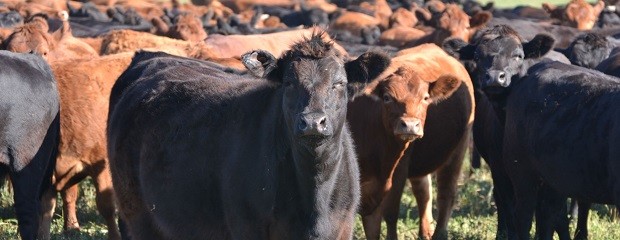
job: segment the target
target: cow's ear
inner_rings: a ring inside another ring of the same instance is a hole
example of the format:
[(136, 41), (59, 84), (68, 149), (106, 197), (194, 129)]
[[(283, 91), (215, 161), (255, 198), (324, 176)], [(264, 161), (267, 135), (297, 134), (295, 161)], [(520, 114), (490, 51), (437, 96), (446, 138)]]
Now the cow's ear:
[(462, 60), (473, 60), (474, 56), (475, 49), (475, 45), (472, 45), (459, 38), (451, 38), (445, 40), (442, 45), (442, 49), (451, 56), (457, 59)]
[(248, 71), (250, 73), (254, 76), (261, 78), (267, 77), (277, 66), (277, 59), (270, 53), (266, 51), (262, 50), (254, 50), (241, 55), (241, 61)]
[(470, 28), (479, 28), (483, 27), (491, 20), (492, 16), (492, 15), (490, 12), (486, 11), (479, 11), (481, 12), (477, 12), (474, 16), (471, 17), (470, 22)]
[(457, 89), (460, 86), (462, 81), (452, 75), (442, 75), (434, 82), (430, 83), (429, 88), (429, 93), (431, 102), (437, 103), (450, 97)]
[(545, 34), (537, 34), (532, 40), (526, 43), (523, 43), (523, 49), (525, 54), (524, 58), (527, 59), (533, 58), (534, 59), (539, 58), (543, 56), (548, 53), (552, 49), (555, 42), (555, 39), (549, 35)]
[(380, 75), (383, 71), (387, 69), (391, 61), (390, 57), (385, 53), (373, 52), (366, 52), (353, 61), (345, 62), (345, 68), (348, 82), (347, 86), (348, 94), (352, 97), (360, 93), (369, 82)]
[(542, 3), (542, 8), (548, 13), (552, 13), (557, 7), (555, 5), (547, 3)]
[(602, 11), (605, 7), (605, 2), (601, 0), (599, 0), (596, 5), (593, 6), (595, 16), (599, 16)]

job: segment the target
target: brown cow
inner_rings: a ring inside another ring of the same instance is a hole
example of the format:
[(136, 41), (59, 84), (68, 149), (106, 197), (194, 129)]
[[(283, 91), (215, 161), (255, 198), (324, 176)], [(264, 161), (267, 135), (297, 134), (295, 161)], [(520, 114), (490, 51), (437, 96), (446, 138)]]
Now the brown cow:
[(428, 35), (428, 33), (418, 29), (410, 27), (399, 26), (395, 26), (390, 29), (383, 31), (379, 38), (380, 44), (385, 44), (396, 47), (401, 47), (410, 42), (412, 42), (422, 38)]
[(347, 11), (337, 18), (331, 23), (330, 28), (336, 30), (345, 30), (356, 36), (362, 36), (362, 30), (377, 27), (381, 24), (380, 20), (372, 16), (362, 13), (357, 12)]
[(598, 3), (593, 6), (585, 0), (572, 0), (564, 7), (557, 7), (551, 4), (543, 3), (542, 6), (550, 15), (550, 17), (559, 20), (560, 25), (565, 25), (570, 26), (576, 28), (580, 30), (589, 30), (593, 28), (597, 20), (599, 15), (604, 8), (606, 4), (601, 0), (599, 0)]
[[(385, 211), (388, 224), (388, 239), (396, 239), (396, 222), (400, 197), (407, 175), (412, 183), (420, 214), (420, 237), (427, 239), (431, 237), (431, 206), (430, 173), (436, 173), (438, 177), (438, 206), (440, 214), (435, 235), (439, 237), (447, 233), (447, 222), (450, 216), (456, 195), (456, 189), (464, 154), (469, 142), (469, 134), (473, 121), (473, 85), (464, 66), (434, 44), (425, 44), (414, 48), (401, 51), (392, 60), (391, 66), (365, 89), (365, 94), (357, 98), (349, 106), (348, 119), (356, 142), (361, 174), (362, 200), (360, 211), (367, 239), (379, 239), (381, 220)], [(411, 142), (425, 135), (422, 139)]]
[[(220, 58), (238, 58), (244, 53), (256, 49), (263, 49), (271, 53), (276, 57), (278, 57), (284, 52), (289, 49), (290, 45), (294, 43), (310, 36), (319, 29), (317, 28), (308, 28), (267, 34), (253, 35), (229, 35), (225, 36), (221, 35), (210, 35), (205, 42), (214, 53), (214, 54)], [(343, 53), (347, 52), (339, 45), (334, 42), (334, 47)], [(324, 35), (327, 41), (331, 41), (331, 39), (328, 35)]]
[(207, 60), (219, 63), (223, 65), (237, 69), (245, 69), (238, 58), (220, 57), (213, 52), (212, 47), (208, 46), (203, 42), (192, 42), (174, 39), (158, 36), (148, 33), (129, 30), (120, 30), (110, 32), (103, 37), (101, 49), (101, 55), (107, 55), (125, 52), (134, 52), (141, 49), (147, 49), (153, 51), (162, 51), (174, 55), (198, 59)]
[(205, 40), (207, 38), (207, 34), (204, 29), (201, 20), (192, 14), (182, 14), (175, 18), (175, 22), (173, 26), (169, 27), (159, 18), (153, 18), (152, 22), (157, 29), (157, 34), (159, 35), (166, 36), (171, 38), (184, 40), (189, 41), (197, 42)]
[(49, 63), (61, 59), (82, 58), (95, 57), (99, 54), (89, 45), (74, 37), (71, 33), (69, 24), (66, 20), (66, 12), (64, 12), (65, 17), (61, 28), (52, 34), (47, 33), (49, 28), (45, 19), (38, 17), (34, 18), (29, 22), (20, 27), (15, 28), (14, 32), (3, 42), (3, 49), (15, 52), (33, 52), (42, 55)]
[(106, 221), (109, 239), (120, 239), (118, 227), (116, 223), (115, 214), (114, 196), (107, 155), (105, 134), (109, 95), (115, 81), (130, 63), (133, 53), (124, 53), (89, 59), (75, 59), (55, 61), (51, 66), (58, 83), (61, 103), (61, 137), (58, 156), (55, 169), (53, 189), (46, 195), (43, 202), (48, 204), (43, 208), (44, 216), (39, 238), (49, 239), (49, 232), (56, 199), (56, 192), (60, 192), (63, 199), (64, 223), (65, 230), (80, 229), (76, 213), (76, 206), (78, 194), (78, 183), (88, 176), (93, 179), (97, 193), (96, 197), (97, 209)]

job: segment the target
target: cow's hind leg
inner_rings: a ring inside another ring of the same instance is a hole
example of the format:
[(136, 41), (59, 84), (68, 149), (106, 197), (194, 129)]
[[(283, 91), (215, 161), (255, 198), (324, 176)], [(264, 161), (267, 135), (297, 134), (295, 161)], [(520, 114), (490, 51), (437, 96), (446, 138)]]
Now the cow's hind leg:
[(32, 159), (23, 169), (16, 171), (10, 171), (10, 175), (14, 191), (15, 210), (18, 220), (18, 228), (21, 238), (25, 240), (36, 239), (39, 229), (39, 222), (41, 219), (41, 200), (43, 193), (52, 187), (52, 178), (53, 170), (55, 165), (59, 138), (59, 116), (51, 123), (43, 142), (35, 155)]
[(117, 223), (116, 224), (115, 212), (114, 193), (112, 185), (112, 181), (109, 167), (106, 166), (104, 169), (95, 176), (92, 176), (95, 182), (96, 189), (97, 193), (96, 198), (97, 207), (99, 212), (103, 217), (105, 219), (108, 230), (108, 238), (112, 240), (116, 240), (121, 238)]
[(432, 175), (428, 174), (422, 177), (416, 178), (410, 178), (413, 193), (416, 199), (416, 202), (418, 206), (420, 220), (419, 233), (419, 239), (431, 239), (433, 231), (431, 224), (433, 220), (432, 213), (432, 193), (431, 176)]
[(38, 239), (44, 239), (42, 240), (50, 239), (50, 230), (53, 216), (56, 204), (57, 197), (57, 192), (52, 185), (43, 195), (41, 202), (41, 208), (42, 214), (39, 228)]
[(582, 201), (578, 201), (577, 206), (578, 204), (578, 210), (577, 227), (575, 233), (575, 240), (587, 240), (588, 238), (588, 230), (587, 223), (588, 219), (589, 211), (591, 207), (591, 203), (590, 202)]
[(79, 187), (77, 184), (73, 184), (65, 189), (60, 191), (63, 202), (63, 206), (64, 228), (65, 232), (70, 234), (71, 233), (80, 231), (80, 226), (77, 217), (76, 209), (77, 201), (79, 194)]
[(381, 207), (382, 206), (378, 206), (371, 214), (364, 216), (362, 216), (362, 221), (365, 234), (367, 239), (370, 240), (380, 240), (382, 214)]

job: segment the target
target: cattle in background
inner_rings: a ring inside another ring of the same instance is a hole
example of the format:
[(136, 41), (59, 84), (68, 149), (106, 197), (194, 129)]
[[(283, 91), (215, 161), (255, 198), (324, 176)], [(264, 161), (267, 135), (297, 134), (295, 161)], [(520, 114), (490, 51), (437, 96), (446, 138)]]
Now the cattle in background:
[[(539, 61), (546, 54), (551, 50), (555, 39), (543, 34), (538, 35), (528, 42), (524, 41), (515, 30), (505, 25), (498, 25), (481, 32), (476, 42), (468, 44), (458, 39), (447, 40), (442, 47), (450, 54), (469, 64), (474, 69), (468, 69), (472, 75), (476, 88), (476, 118), (473, 129), (475, 146), (490, 167), (494, 185), (494, 197), (498, 210), (498, 223), (497, 236), (515, 236), (515, 226), (511, 214), (513, 207), (514, 199), (513, 186), (508, 176), (503, 159), (502, 144), (505, 119), (504, 106), (511, 82), (517, 81), (526, 74), (528, 68)], [(563, 240), (568, 237), (568, 230), (567, 219), (556, 219), (547, 221), (537, 226), (537, 234), (547, 240), (555, 227), (558, 231)], [(541, 217), (553, 216), (558, 217), (557, 213), (544, 212)]]
[(555, 191), (560, 200), (564, 196), (570, 196), (580, 201), (620, 205), (620, 189), (618, 178), (618, 145), (618, 115), (614, 107), (620, 96), (620, 79), (611, 77), (598, 72), (576, 66), (553, 62), (542, 62), (530, 68), (526, 77), (513, 87), (506, 104), (506, 120), (503, 151), (504, 160), (515, 189), (516, 203), (516, 225), (520, 239), (528, 239), (539, 186), (544, 185)]
[(606, 37), (602, 35), (594, 33), (587, 33), (577, 37), (567, 49), (559, 49), (557, 50), (565, 55), (573, 65), (589, 68), (591, 69), (596, 67), (600, 62), (609, 57), (613, 47)]
[(55, 178), (50, 193), (45, 195), (44, 201), (44, 217), (39, 237), (43, 239), (49, 239), (49, 232), (56, 201), (57, 192), (61, 193), (63, 204), (64, 230), (79, 230), (80, 226), (76, 214), (76, 207), (78, 195), (78, 183), (90, 175), (95, 184), (97, 209), (106, 222), (109, 239), (120, 239), (120, 234), (116, 223), (114, 197), (112, 182), (107, 155), (105, 135), (109, 96), (114, 82), (127, 67), (134, 53), (125, 53), (89, 59), (76, 59), (56, 61), (52, 65), (52, 70), (58, 83), (61, 105), (60, 116), (62, 120), (60, 126), (61, 136), (54, 174)]
[[(216, 56), (222, 58), (238, 58), (244, 53), (256, 49), (264, 49), (278, 57), (288, 50), (291, 45), (297, 41), (301, 40), (305, 37), (309, 37), (312, 33), (318, 30), (320, 28), (311, 28), (307, 29), (299, 29), (268, 34), (252, 35), (231, 35), (227, 36), (217, 35), (212, 35), (204, 41), (214, 53)], [(334, 47), (344, 54), (347, 52), (339, 45), (334, 43)], [(323, 35), (327, 41), (332, 41), (329, 35)]]
[(207, 38), (207, 34), (204, 29), (202, 23), (199, 18), (192, 14), (181, 14), (174, 19), (174, 23), (171, 27), (162, 22), (161, 18), (153, 18), (159, 24), (154, 24), (157, 28), (158, 35), (166, 36), (172, 38), (196, 42), (203, 41)]
[(45, 19), (38, 17), (34, 18), (22, 26), (16, 28), (13, 32), (3, 43), (2, 49), (15, 52), (28, 53), (32, 52), (41, 55), (49, 62), (61, 59), (80, 58), (85, 58), (98, 56), (98, 53), (88, 44), (74, 37), (71, 32), (71, 29), (65, 15), (62, 27), (50, 35), (48, 32), (49, 27)]
[(594, 27), (601, 12), (605, 6), (604, 2), (600, 0), (593, 6), (585, 0), (572, 0), (564, 7), (557, 7), (551, 4), (543, 3), (542, 7), (549, 13), (551, 18), (558, 20), (558, 24), (573, 27), (579, 30), (589, 30)]
[(346, 119), (348, 86), (363, 84), (381, 73), (389, 64), (389, 59), (383, 54), (367, 53), (355, 60), (345, 63), (341, 54), (320, 34), (314, 34), (309, 38), (295, 44), (278, 59), (265, 51), (254, 51), (244, 55), (243, 59), (251, 74), (262, 78), (225, 72), (221, 67), (205, 62), (158, 53), (138, 52), (125, 72), (120, 76), (111, 93), (108, 126), (108, 150), (121, 216), (128, 223), (130, 235), (139, 239), (170, 238), (265, 239), (269, 238), (294, 239), (351, 239), (359, 195), (359, 181), (357, 161)]
[[(435, 238), (447, 233), (447, 224), (452, 208), (464, 152), (469, 141), (469, 131), (473, 122), (473, 106), (472, 85), (466, 70), (457, 60), (449, 56), (434, 44), (425, 44), (420, 46), (399, 52), (385, 72), (375, 80), (364, 90), (365, 94), (355, 98), (349, 105), (348, 118), (357, 147), (361, 176), (362, 198), (360, 213), (362, 217), (365, 232), (367, 239), (379, 239), (381, 220), (384, 215), (384, 209), (398, 212), (400, 198), (407, 176), (408, 165), (415, 173), (410, 178), (414, 187), (420, 215), (420, 238), (430, 239), (433, 234), (430, 225), (432, 221), (431, 207), (430, 173), (437, 172), (438, 176), (439, 202), (440, 217)], [(388, 223), (388, 239), (396, 239), (396, 214)], [(382, 204), (388, 194), (395, 196), (395, 205)], [(395, 172), (399, 165), (400, 173)], [(432, 157), (426, 155), (437, 155)]]
[[(434, 28), (434, 30), (422, 38), (412, 41), (405, 45), (408, 47), (416, 46), (423, 43), (434, 43), (440, 46), (444, 40), (450, 37), (457, 37), (467, 41), (475, 34), (475, 32), (484, 27), (492, 18), (491, 13), (484, 11), (479, 12), (471, 17), (464, 12), (457, 4), (441, 4), (439, 8), (440, 10), (430, 11), (433, 13), (429, 25)], [(438, 1), (430, 1), (434, 3)]]
[(0, 178), (4, 179), (8, 173), (10, 177), (14, 191), (15, 212), (18, 220), (18, 230), (22, 239), (36, 239), (39, 227), (39, 220), (41, 212), (41, 200), (42, 194), (51, 184), (59, 138), (59, 100), (57, 86), (49, 66), (42, 58), (33, 54), (25, 54), (0, 51), (0, 60), (3, 66), (0, 70), (3, 91), (0, 95), (0, 110), (1, 114), (0, 127), (2, 134), (0, 134)]

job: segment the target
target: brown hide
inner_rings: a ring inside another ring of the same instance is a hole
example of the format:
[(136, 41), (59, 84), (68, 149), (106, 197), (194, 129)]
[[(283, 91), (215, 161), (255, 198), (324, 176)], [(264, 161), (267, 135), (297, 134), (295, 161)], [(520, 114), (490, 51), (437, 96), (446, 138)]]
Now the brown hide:
[(89, 175), (94, 181), (97, 192), (97, 208), (107, 223), (109, 239), (120, 239), (120, 234), (116, 222), (114, 196), (107, 154), (105, 134), (110, 92), (115, 81), (131, 62), (133, 52), (86, 59), (73, 59), (56, 61), (51, 64), (52, 70), (58, 83), (61, 103), (60, 115), (62, 119), (61, 124), (61, 136), (58, 155), (54, 175), (54, 196), (46, 195), (43, 201), (50, 204), (45, 208), (40, 237), (49, 238), (49, 228), (53, 214), (55, 201), (55, 191), (61, 191), (64, 204), (65, 229), (79, 228), (76, 212), (76, 205), (78, 193), (77, 184)]
[(403, 8), (399, 8), (390, 16), (389, 21), (389, 26), (392, 28), (396, 26), (410, 27), (414, 27), (418, 22), (418, 20), (414, 13), (410, 11)]
[(414, 28), (401, 26), (397, 26), (390, 29), (383, 31), (379, 39), (381, 44), (385, 44), (396, 47), (403, 47), (406, 43), (418, 40), (428, 34), (421, 30)]
[(134, 52), (140, 49), (155, 51), (160, 51), (179, 56), (212, 61), (237, 69), (245, 69), (239, 59), (234, 59), (230, 57), (221, 57), (216, 55), (210, 46), (202, 42), (191, 42), (153, 35), (153, 34), (128, 30), (113, 31), (103, 37), (102, 38), (101, 55), (107, 55), (128, 52)]
[[(377, 239), (380, 235), (380, 222), (386, 210), (396, 214), (402, 188), (407, 177), (408, 166), (426, 171), (423, 175), (437, 173), (439, 185), (439, 195), (448, 197), (439, 206), (440, 220), (446, 222), (438, 222), (438, 231), (444, 231), (447, 227), (447, 220), (456, 196), (456, 188), (464, 153), (469, 139), (469, 132), (473, 123), (473, 85), (466, 70), (459, 61), (449, 56), (440, 48), (433, 44), (426, 44), (398, 52), (387, 70), (367, 86), (364, 95), (355, 99), (349, 106), (348, 117), (356, 144), (361, 174), (362, 202), (360, 211), (368, 239)], [(409, 109), (405, 112), (427, 111), (399, 101), (409, 93), (392, 94), (403, 90), (389, 80), (395, 77), (404, 77), (419, 85), (413, 93), (419, 100), (425, 93), (430, 95), (434, 112), (429, 111), (424, 128), (424, 137), (409, 144), (398, 138), (391, 130), (396, 125), (389, 120), (391, 115), (386, 113), (390, 108), (385, 99), (378, 95), (383, 93), (377, 90), (383, 84), (388, 84), (392, 98), (388, 103), (399, 102), (401, 107)], [(430, 226), (431, 219), (429, 203), (417, 196), (430, 196), (429, 188), (419, 187), (417, 179), (413, 185), (420, 210), (420, 236), (426, 240), (432, 233)], [(413, 159), (410, 154), (423, 154), (432, 152), (443, 158), (439, 159)], [(448, 81), (448, 85), (438, 86), (440, 78), (445, 80), (446, 75), (454, 80), (459, 80), (460, 86), (454, 85), (454, 81)], [(436, 131), (432, 126), (430, 130), (428, 125), (447, 126), (447, 131), (458, 129), (456, 133)], [(435, 91), (444, 92), (455, 87), (459, 89), (446, 99), (447, 95), (432, 93)], [(388, 239), (396, 232), (395, 226), (388, 223)], [(416, 148), (420, 141), (432, 143), (428, 148)], [(379, 207), (379, 203), (388, 204), (388, 208)], [(390, 215), (393, 219), (395, 224), (396, 216)], [(427, 122), (439, 120), (446, 122)], [(440, 145), (448, 142), (452, 145)], [(454, 121), (450, 119), (463, 119)]]
[(600, 0), (593, 6), (585, 0), (571, 0), (566, 6), (562, 8), (556, 7), (550, 4), (545, 3), (541, 6), (550, 14), (550, 17), (559, 20), (560, 24), (570, 26), (576, 28), (580, 30), (589, 30), (593, 28), (597, 20), (599, 15), (605, 6), (604, 2)]
[(330, 28), (337, 30), (347, 30), (352, 34), (356, 36), (361, 36), (362, 29), (367, 28), (379, 26), (381, 22), (376, 18), (363, 13), (355, 12), (345, 12), (335, 20), (331, 23)]
[(34, 18), (36, 19), (20, 27), (15, 28), (14, 32), (10, 35), (4, 43), (4, 49), (15, 52), (33, 52), (41, 55), (49, 62), (62, 59), (81, 58), (85, 58), (98, 56), (98, 53), (89, 45), (72, 36), (68, 22), (63, 22), (63, 27), (56, 32), (52, 34), (47, 33), (48, 28), (47, 23), (39, 18)]
[(183, 40), (197, 42), (205, 40), (207, 38), (207, 34), (204, 29), (201, 21), (195, 15), (191, 14), (184, 14), (176, 17), (176, 22), (168, 31), (166, 35), (169, 37)]
[[(252, 35), (230, 35), (226, 36), (220, 35), (210, 35), (205, 42), (213, 51), (215, 55), (221, 58), (239, 58), (242, 54), (251, 50), (260, 49), (265, 50), (273, 54), (277, 59), (284, 51), (288, 50), (290, 45), (301, 40), (305, 37), (309, 38), (315, 30), (316, 32), (318, 28), (311, 28), (309, 29), (301, 29), (268, 34)], [(334, 42), (334, 46), (343, 54), (347, 52), (339, 45)], [(325, 35), (323, 36), (329, 40), (331, 40), (330, 36)]]

